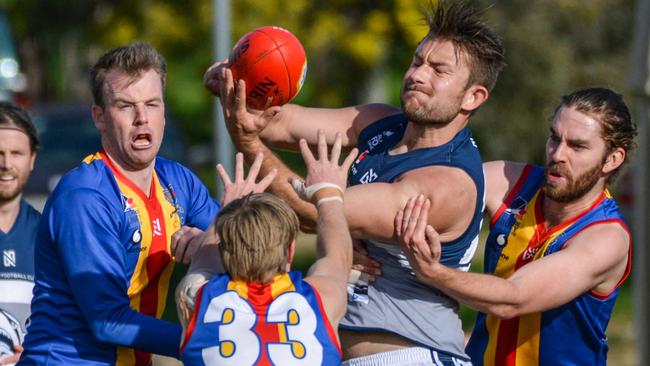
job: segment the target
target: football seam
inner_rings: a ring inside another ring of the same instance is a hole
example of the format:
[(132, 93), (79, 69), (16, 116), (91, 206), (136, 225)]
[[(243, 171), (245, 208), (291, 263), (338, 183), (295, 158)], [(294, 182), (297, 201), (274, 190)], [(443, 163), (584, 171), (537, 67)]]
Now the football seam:
[[(287, 61), (284, 54), (281, 49), (281, 45), (278, 44), (274, 38), (273, 38), (263, 30), (260, 30), (260, 34), (261, 33), (268, 37), (275, 46), (275, 50), (277, 49), (283, 61), (283, 64), (286, 76), (286, 80), (288, 80), (288, 84), (289, 89), (288, 92), (287, 97), (291, 96), (293, 93), (293, 80), (291, 80), (291, 76), (288, 69), (287, 65)], [(287, 103), (290, 101), (288, 100), (282, 102), (282, 104)]]

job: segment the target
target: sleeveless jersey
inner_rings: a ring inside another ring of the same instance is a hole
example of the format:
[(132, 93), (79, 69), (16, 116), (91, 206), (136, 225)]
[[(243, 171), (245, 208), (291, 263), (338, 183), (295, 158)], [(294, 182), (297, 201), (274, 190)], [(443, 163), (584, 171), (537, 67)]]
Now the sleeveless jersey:
[(233, 280), (226, 274), (216, 277), (203, 286), (198, 293), (193, 317), (189, 324), (182, 349), (182, 360), (185, 366), (202, 366), (303, 365), (307, 366), (326, 365), (339, 365), (341, 361), (341, 352), (335, 333), (328, 320), (318, 293), (312, 286), (303, 280), (300, 272), (294, 271), (276, 276), (269, 284), (250, 283), (238, 280)]
[(3, 337), (9, 337), (13, 339), (18, 339), (18, 343), (22, 343), (25, 333), (26, 321), (30, 314), (30, 305), (32, 297), (32, 291), (34, 284), (34, 246), (40, 213), (21, 198), (18, 214), (12, 228), (6, 233), (0, 231), (0, 249), (2, 253), (2, 262), (0, 266), (0, 359), (7, 355), (3, 352), (15, 353), (13, 349), (3, 350)]
[[(630, 256), (627, 271), (611, 294), (601, 294), (590, 291), (559, 307), (539, 313), (533, 313), (507, 320), (500, 320), (493, 316), (479, 313), (467, 350), (475, 365), (515, 366), (556, 365), (606, 365), (607, 344), (605, 332), (618, 292), (618, 286), (627, 278), (630, 268)], [(510, 277), (518, 268), (563, 249), (568, 241), (585, 228), (598, 224), (616, 222), (628, 231), (616, 204), (607, 191), (590, 207), (576, 217), (546, 231), (542, 211), (544, 172), (542, 167), (527, 165), (517, 183), (491, 221), (491, 230), (486, 242), (485, 257), (485, 272), (504, 278)]]
[[(458, 313), (458, 303), (441, 292), (420, 282), (415, 276), (407, 259), (398, 243), (387, 243), (371, 240), (364, 240), (370, 256), (380, 261), (383, 274), (367, 286), (356, 286), (353, 291), (349, 288), (348, 310), (339, 327), (350, 330), (367, 330), (392, 332), (421, 345), (462, 358), (467, 358), (464, 352), (464, 335)], [(477, 245), (484, 205), (484, 179), (480, 155), (468, 128), (463, 129), (449, 142), (440, 146), (419, 149), (396, 155), (388, 155), (389, 150), (399, 143), (408, 123), (402, 113), (380, 120), (365, 128), (359, 136), (359, 149), (361, 153), (352, 166), (349, 179), (349, 185), (365, 184), (375, 182), (391, 182), (408, 171), (428, 166), (446, 166), (459, 168), (468, 174), (476, 185), (477, 197), (471, 222), (466, 231), (455, 240), (443, 243), (441, 263), (462, 270), (468, 270)]]
[(20, 365), (42, 364), (57, 365), (149, 365), (152, 353), (178, 357), (182, 329), (179, 324), (160, 320), (169, 299), (174, 297), (171, 279), (175, 266), (170, 254), (171, 235), (184, 225), (207, 229), (219, 208), (199, 179), (183, 166), (160, 157), (156, 158), (150, 191), (145, 193), (120, 172), (102, 151), (86, 158), (83, 164), (64, 176), (46, 203), (37, 239), (35, 256), (36, 270), (32, 315)]

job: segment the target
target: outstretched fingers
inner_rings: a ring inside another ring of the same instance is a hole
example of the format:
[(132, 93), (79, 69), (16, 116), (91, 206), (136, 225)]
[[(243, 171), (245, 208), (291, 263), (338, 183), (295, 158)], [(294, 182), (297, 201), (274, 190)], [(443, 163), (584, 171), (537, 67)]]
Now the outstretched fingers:
[(301, 154), (306, 165), (308, 166), (312, 165), (315, 161), (315, 159), (305, 139), (300, 139), (299, 144), (301, 152)]
[(265, 191), (271, 184), (277, 175), (278, 172), (276, 168), (273, 168), (261, 181), (256, 184), (256, 186), (255, 193), (259, 193)]
[(228, 174), (222, 164), (217, 164), (216, 168), (218, 175), (223, 183), (224, 187), (232, 184), (232, 182)]

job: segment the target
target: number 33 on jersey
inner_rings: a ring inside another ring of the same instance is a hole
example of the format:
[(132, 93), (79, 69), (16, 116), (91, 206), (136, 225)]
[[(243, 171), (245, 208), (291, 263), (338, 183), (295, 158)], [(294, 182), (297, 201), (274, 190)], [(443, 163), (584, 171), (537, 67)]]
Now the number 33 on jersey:
[(228, 275), (220, 275), (209, 282), (198, 292), (194, 315), (189, 325), (182, 349), (182, 359), (185, 365), (225, 366), (272, 365), (302, 366), (321, 365), (339, 365), (341, 361), (341, 351), (334, 332), (326, 315), (318, 293), (307, 283), (303, 281), (300, 272), (290, 272), (276, 277), (272, 282), (265, 285), (232, 280)]

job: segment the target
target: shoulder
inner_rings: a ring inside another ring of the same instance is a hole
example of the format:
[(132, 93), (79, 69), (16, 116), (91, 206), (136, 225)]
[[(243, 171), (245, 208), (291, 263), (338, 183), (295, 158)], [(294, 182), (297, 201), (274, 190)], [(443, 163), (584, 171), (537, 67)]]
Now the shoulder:
[(595, 222), (597, 223), (587, 227), (568, 240), (563, 251), (570, 255), (574, 264), (580, 266), (579, 262), (584, 263), (584, 267), (595, 280), (591, 289), (594, 294), (607, 297), (629, 276), (631, 265), (631, 236), (622, 222), (618, 221)]
[(41, 215), (41, 213), (37, 210), (29, 203), (23, 198), (22, 200), (21, 198), (21, 204), (20, 209), (25, 211), (26, 218), (30, 221), (34, 220), (38, 221)]
[(155, 169), (159, 176), (165, 180), (179, 183), (192, 185), (197, 184), (202, 184), (198, 177), (188, 168), (180, 163), (161, 157), (157, 157), (156, 162)]
[(111, 171), (101, 159), (91, 159), (88, 157), (79, 165), (64, 175), (58, 183), (53, 193), (59, 192), (60, 194), (69, 190), (74, 190), (80, 188), (100, 189), (100, 187), (104, 187), (108, 184), (116, 184)]
[(631, 244), (631, 236), (625, 225), (621, 221), (615, 220), (610, 221), (599, 221), (587, 226), (566, 242), (566, 248), (580, 248), (584, 251), (598, 253), (608, 253), (611, 255), (626, 256)]

